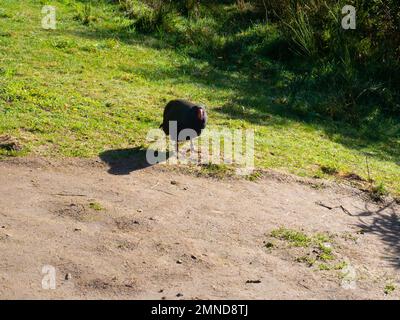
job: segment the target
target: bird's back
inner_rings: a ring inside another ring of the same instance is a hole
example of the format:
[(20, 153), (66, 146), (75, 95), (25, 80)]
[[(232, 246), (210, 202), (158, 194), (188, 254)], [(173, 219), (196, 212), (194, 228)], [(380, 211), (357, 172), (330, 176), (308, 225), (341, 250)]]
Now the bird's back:
[(164, 110), (163, 121), (161, 126), (166, 134), (169, 135), (169, 121), (176, 121), (177, 125), (177, 131), (179, 132), (184, 129), (193, 127), (193, 113), (192, 109), (197, 105), (185, 100), (171, 100), (166, 106)]
[(184, 100), (171, 100), (166, 106), (164, 110), (164, 119), (168, 119), (169, 121), (174, 120), (181, 120), (183, 116), (184, 117), (187, 117), (190, 113), (192, 108), (196, 106), (196, 105), (188, 101)]

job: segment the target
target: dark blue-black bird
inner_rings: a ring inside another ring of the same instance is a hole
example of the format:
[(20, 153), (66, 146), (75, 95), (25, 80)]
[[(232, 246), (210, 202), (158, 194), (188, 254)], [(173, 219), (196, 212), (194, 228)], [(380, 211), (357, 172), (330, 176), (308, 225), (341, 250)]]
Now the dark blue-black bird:
[[(195, 104), (188, 101), (178, 99), (170, 101), (165, 107), (163, 117), (163, 122), (160, 126), (166, 135), (170, 135), (172, 140), (176, 141), (176, 151), (178, 154), (178, 142), (181, 141), (190, 140), (191, 145), (191, 149), (193, 152), (193, 142), (191, 140), (201, 135), (202, 130), (205, 129), (207, 121), (207, 116), (205, 108), (203, 105)], [(171, 128), (177, 128), (170, 133), (170, 121), (174, 121), (176, 125), (171, 124)], [(190, 130), (184, 130), (186, 129), (192, 129)]]

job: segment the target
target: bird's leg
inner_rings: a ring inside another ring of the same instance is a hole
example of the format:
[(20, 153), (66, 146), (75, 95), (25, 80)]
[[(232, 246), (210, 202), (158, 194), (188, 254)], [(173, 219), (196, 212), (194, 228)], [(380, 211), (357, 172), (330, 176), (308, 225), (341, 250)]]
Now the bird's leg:
[(197, 146), (197, 157), (198, 165), (199, 165), (203, 164), (201, 162), (201, 144), (202, 146), (201, 140)]
[(202, 145), (198, 146), (198, 151), (197, 149), (198, 155), (198, 164), (201, 165), (201, 146)]
[(194, 152), (194, 146), (192, 138), (190, 141), (190, 149), (191, 153)]
[(196, 160), (196, 158), (195, 160), (196, 156), (194, 144), (192, 139), (190, 139), (190, 159), (193, 164)]
[(178, 160), (179, 157), (179, 148), (178, 139), (176, 142), (176, 156)]

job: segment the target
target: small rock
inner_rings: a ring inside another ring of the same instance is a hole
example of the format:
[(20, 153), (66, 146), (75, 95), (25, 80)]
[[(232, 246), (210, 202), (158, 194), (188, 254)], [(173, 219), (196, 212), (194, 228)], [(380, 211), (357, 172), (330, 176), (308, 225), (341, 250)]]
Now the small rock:
[(167, 298), (164, 296), (160, 299), (165, 300)]
[(270, 242), (266, 242), (268, 243), (265, 243), (265, 247), (267, 248), (271, 248), (274, 247), (274, 244)]
[(194, 255), (191, 255), (191, 258), (195, 260), (198, 258)]
[(138, 214), (139, 213), (142, 213), (144, 211), (141, 209), (137, 209)]
[(135, 224), (139, 225), (141, 223), (139, 221), (135, 220), (134, 223)]
[(74, 231), (77, 232), (82, 230), (79, 228), (75, 228)]
[(72, 277), (71, 273), (67, 273), (65, 276), (65, 280), (69, 280), (73, 278)]
[(179, 293), (175, 296), (178, 297), (182, 297), (183, 295), (184, 294)]
[(184, 191), (188, 190), (188, 187), (184, 187), (183, 190), (186, 190)]
[(330, 248), (333, 246), (329, 243), (325, 242), (324, 244), (323, 242), (323, 246), (326, 248)]
[(161, 289), (160, 288), (159, 293), (163, 293), (164, 291), (164, 289)]
[(184, 262), (181, 260), (177, 260), (176, 263), (178, 264), (182, 264)]
[(179, 183), (177, 181), (173, 180), (171, 182), (172, 185), (176, 185)]

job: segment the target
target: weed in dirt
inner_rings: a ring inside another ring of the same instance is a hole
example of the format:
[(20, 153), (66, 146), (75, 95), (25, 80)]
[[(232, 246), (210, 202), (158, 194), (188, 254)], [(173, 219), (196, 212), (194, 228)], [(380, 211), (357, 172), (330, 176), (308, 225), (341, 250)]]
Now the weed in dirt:
[(223, 164), (206, 164), (201, 166), (200, 176), (204, 176), (202, 175), (209, 177), (218, 178), (222, 178), (226, 177), (233, 176), (235, 171), (233, 167)]
[(302, 232), (290, 229), (287, 229), (282, 227), (280, 228), (272, 231), (271, 234), (272, 237), (287, 241), (292, 245), (296, 247), (309, 247), (312, 242), (312, 239)]
[(337, 168), (329, 166), (321, 166), (321, 170), (324, 174), (331, 175), (336, 175), (338, 172)]
[(347, 262), (343, 261), (340, 262), (333, 266), (334, 270), (341, 270), (343, 269), (348, 265)]
[(301, 263), (305, 263), (308, 267), (312, 267), (315, 264), (316, 260), (316, 259), (307, 255), (305, 256), (303, 256), (296, 258), (296, 261)]
[(318, 243), (318, 247), (320, 251), (319, 255), (318, 253), (318, 258), (323, 261), (329, 261), (334, 259), (334, 256), (332, 252), (332, 248), (330, 247), (326, 244), (322, 243)]
[(90, 208), (96, 211), (103, 211), (104, 209), (102, 205), (97, 202), (91, 202), (89, 205)]
[(341, 238), (345, 239), (347, 241), (351, 241), (355, 242), (359, 239), (358, 238), (349, 232), (346, 232), (342, 234)]
[(321, 271), (340, 270), (344, 269), (347, 265), (348, 264), (344, 261), (342, 261), (335, 264), (320, 263), (318, 266), (318, 269)]
[(259, 171), (254, 171), (253, 173), (247, 176), (246, 177), (247, 180), (252, 181), (256, 181), (262, 178), (262, 173)]
[(321, 271), (326, 271), (331, 270), (331, 266), (328, 265), (324, 263), (322, 263), (318, 265), (318, 269)]
[(318, 261), (322, 262), (317, 266), (321, 270), (339, 270), (343, 264), (342, 262), (336, 263), (337, 258), (333, 251), (333, 235), (325, 233), (318, 233), (309, 235), (301, 231), (281, 227), (272, 231), (269, 236), (280, 240), (288, 245), (287, 249), (290, 250), (294, 247), (301, 248), (300, 253), (305, 253), (305, 250), (311, 251), (303, 255), (299, 256), (299, 252), (293, 252), (297, 257), (294, 261), (305, 263), (310, 267), (314, 265)]
[(321, 183), (312, 183), (310, 184), (311, 188), (312, 188), (316, 190), (321, 190), (325, 188), (325, 185)]
[(371, 187), (370, 192), (371, 193), (369, 193), (372, 200), (377, 202), (381, 202), (383, 199), (388, 193), (383, 183), (381, 183), (379, 184)]
[(384, 293), (387, 295), (391, 294), (394, 290), (395, 292), (396, 286), (393, 284), (387, 284), (384, 289)]

